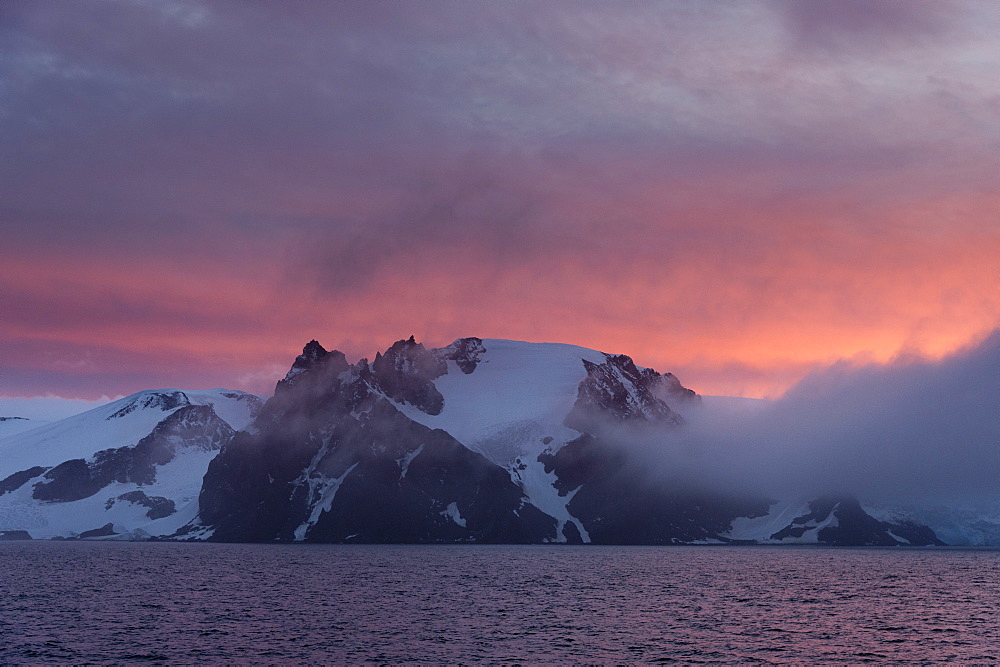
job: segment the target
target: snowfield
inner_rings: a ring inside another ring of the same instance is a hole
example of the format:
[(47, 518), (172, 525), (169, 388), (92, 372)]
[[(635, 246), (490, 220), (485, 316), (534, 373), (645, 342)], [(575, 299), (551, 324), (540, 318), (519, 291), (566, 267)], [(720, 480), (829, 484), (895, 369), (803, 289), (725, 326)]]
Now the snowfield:
[(8, 436), (13, 435), (39, 427), (49, 423), (48, 421), (18, 417), (0, 417), (0, 440)]
[(590, 541), (588, 533), (581, 522), (571, 515), (567, 507), (574, 494), (560, 496), (554, 486), (555, 474), (546, 471), (537, 456), (545, 451), (553, 452), (582, 434), (563, 425), (577, 398), (579, 385), (587, 375), (583, 360), (600, 365), (608, 360), (604, 353), (575, 345), (483, 339), (485, 352), (479, 355), (478, 365), (471, 374), (464, 374), (455, 361), (448, 361), (448, 373), (435, 381), (435, 386), (444, 397), (444, 408), (439, 415), (430, 415), (407, 403), (395, 403), (396, 407), (412, 420), (432, 428), (444, 430), (468, 448), (507, 470), (513, 481), (522, 488), (532, 504), (558, 521), (557, 534), (561, 536), (564, 523), (573, 522), (586, 543)]

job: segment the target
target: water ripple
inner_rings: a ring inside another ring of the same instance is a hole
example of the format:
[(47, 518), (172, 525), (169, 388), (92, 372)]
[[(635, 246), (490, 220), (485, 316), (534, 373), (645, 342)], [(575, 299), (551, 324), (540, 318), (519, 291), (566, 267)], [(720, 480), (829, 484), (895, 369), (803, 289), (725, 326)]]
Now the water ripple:
[(1000, 629), (1000, 552), (994, 550), (495, 546), (229, 545), (210, 544), (25, 542), (0, 544), (0, 662), (233, 662), (290, 663), (369, 662), (528, 662), (571, 663), (698, 662), (835, 663), (949, 661), (996, 662)]

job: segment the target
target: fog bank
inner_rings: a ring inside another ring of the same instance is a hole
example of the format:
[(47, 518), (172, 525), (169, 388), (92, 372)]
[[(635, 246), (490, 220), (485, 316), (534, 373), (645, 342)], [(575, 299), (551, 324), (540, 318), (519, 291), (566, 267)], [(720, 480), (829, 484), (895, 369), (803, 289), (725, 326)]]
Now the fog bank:
[(850, 493), (873, 502), (925, 502), (970, 501), (996, 498), (1000, 489), (1000, 328), (979, 343), (938, 361), (904, 357), (886, 365), (839, 363), (808, 376), (779, 400), (764, 402), (739, 402), (708, 398), (700, 409), (685, 412), (689, 424), (666, 437), (629, 437), (629, 444), (642, 454), (643, 462), (671, 483), (685, 482), (785, 496), (791, 494)]

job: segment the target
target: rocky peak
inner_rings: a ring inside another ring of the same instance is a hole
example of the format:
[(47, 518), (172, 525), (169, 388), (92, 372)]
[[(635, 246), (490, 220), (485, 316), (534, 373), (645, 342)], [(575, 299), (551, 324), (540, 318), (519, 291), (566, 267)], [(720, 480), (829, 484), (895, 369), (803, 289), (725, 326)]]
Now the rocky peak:
[(411, 335), (409, 339), (395, 342), (384, 354), (377, 353), (372, 366), (376, 374), (384, 373), (390, 370), (398, 374), (418, 374), (439, 377), (447, 372), (446, 364), (432, 352), (425, 349), (423, 345), (415, 341), (415, 337)]
[(578, 397), (573, 409), (566, 420), (567, 426), (585, 432), (592, 432), (602, 424), (646, 422), (666, 423), (676, 425), (683, 423), (682, 417), (671, 409), (663, 400), (655, 395), (654, 390), (663, 380), (663, 376), (651, 369), (639, 369), (628, 355), (606, 355), (606, 361), (601, 365), (582, 359), (587, 375), (578, 387)]
[(301, 354), (297, 356), (284, 379), (287, 382), (301, 373), (306, 372), (316, 367), (322, 359), (326, 357), (328, 352), (319, 342), (314, 339), (305, 345)]
[(447, 346), (433, 351), (440, 359), (455, 361), (461, 371), (465, 374), (471, 374), (476, 368), (486, 350), (481, 339), (475, 337), (459, 338)]
[(412, 336), (408, 339), (395, 342), (384, 354), (377, 354), (371, 365), (373, 378), (379, 390), (392, 400), (408, 403), (429, 414), (439, 414), (443, 408), (444, 398), (432, 383), (435, 379), (447, 373), (446, 361), (427, 349)]
[(314, 389), (321, 389), (333, 385), (333, 379), (340, 373), (349, 369), (349, 365), (344, 354), (336, 350), (328, 351), (314, 339), (304, 346), (302, 354), (296, 357), (290, 369), (283, 380), (279, 381), (276, 387), (275, 394), (283, 393), (289, 388), (302, 382), (305, 377), (310, 378), (307, 384)]
[(554, 539), (557, 521), (532, 505), (507, 471), (467, 448), (444, 430), (434, 429), (414, 421), (397, 406), (404, 402), (433, 415), (441, 412), (444, 400), (433, 381), (448, 371), (447, 362), (412, 338), (397, 342), (370, 363), (363, 360), (322, 384), (322, 392), (312, 392), (313, 378), (327, 373), (329, 354), (320, 367), (299, 376), (268, 402), (253, 428), (235, 434), (208, 467), (199, 498), (199, 518), (182, 531), (211, 528), (213, 540), (298, 540), (324, 542), (540, 542)]

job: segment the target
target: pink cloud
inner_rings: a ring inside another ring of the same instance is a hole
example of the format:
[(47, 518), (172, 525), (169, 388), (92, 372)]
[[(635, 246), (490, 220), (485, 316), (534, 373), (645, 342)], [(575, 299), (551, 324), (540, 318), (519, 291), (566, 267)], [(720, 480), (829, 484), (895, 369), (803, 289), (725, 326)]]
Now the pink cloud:
[(21, 6), (11, 10), (0, 77), (8, 82), (0, 128), (9, 148), (0, 155), (0, 231), (14, 250), (0, 269), (0, 333), (7, 344), (2, 362), (7, 392), (63, 391), (92, 396), (191, 382), (265, 389), (306, 339), (317, 337), (358, 357), (412, 334), (438, 345), (463, 335), (571, 342), (630, 355), (660, 370), (689, 369), (691, 386), (708, 393), (776, 394), (816, 364), (866, 353), (884, 361), (903, 348), (940, 355), (1000, 322), (996, 179), (1000, 169), (996, 115), (994, 14), (970, 5), (953, 14), (926, 3), (838, 4), (804, 2), (769, 5), (666, 3), (612, 10), (602, 4), (469, 6), (449, 3), (387, 11), (385, 5), (235, 5), (193, 2), (172, 15), (155, 6), (131, 5), (112, 12)]

